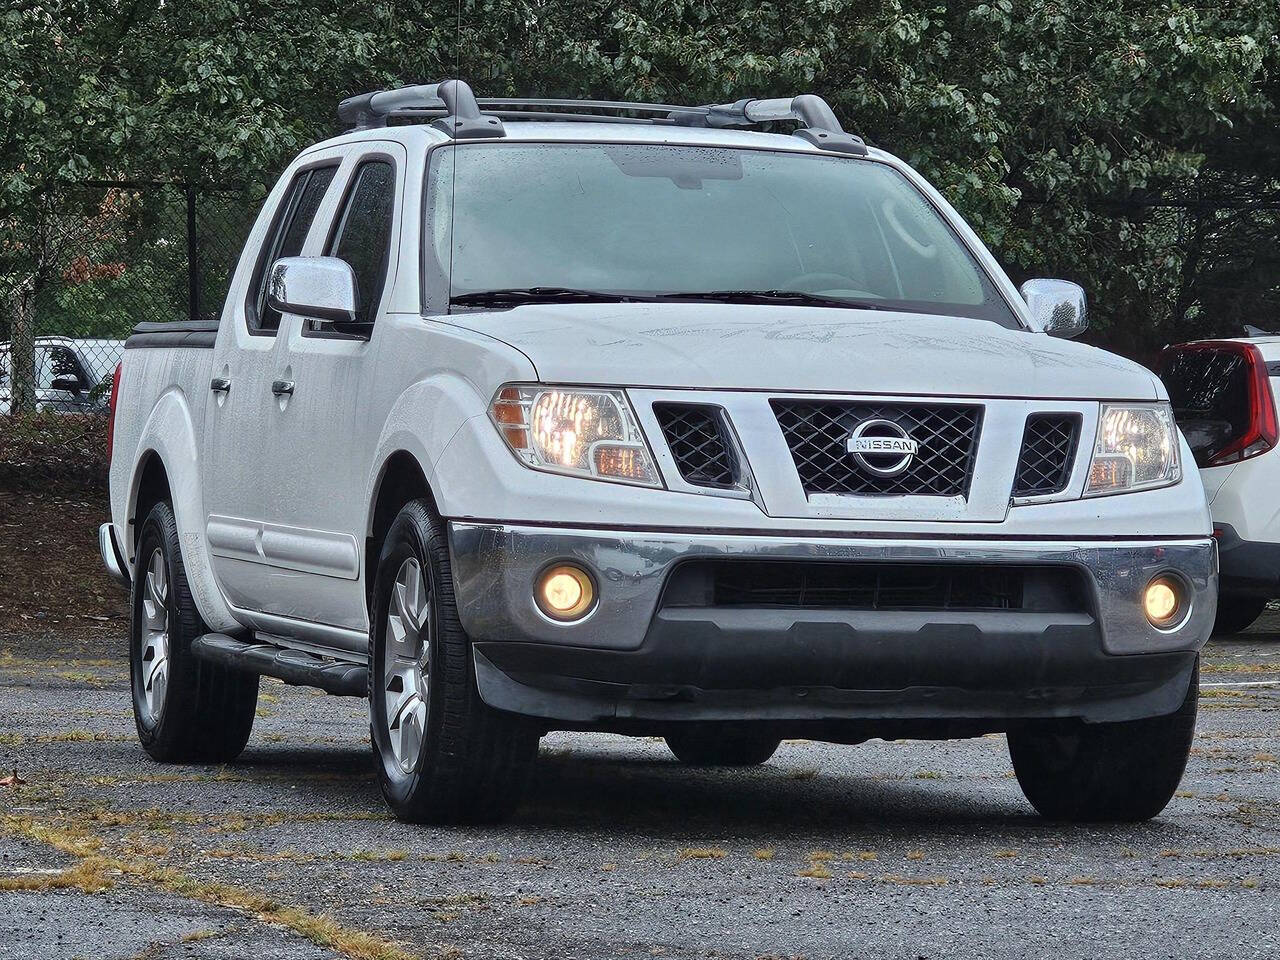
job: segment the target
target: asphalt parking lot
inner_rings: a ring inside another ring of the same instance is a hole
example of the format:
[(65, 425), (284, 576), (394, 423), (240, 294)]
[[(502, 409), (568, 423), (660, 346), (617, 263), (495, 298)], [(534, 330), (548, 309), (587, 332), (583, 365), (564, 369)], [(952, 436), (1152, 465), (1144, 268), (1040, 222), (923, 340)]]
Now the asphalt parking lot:
[(788, 742), (769, 765), (745, 772), (681, 768), (658, 741), (562, 734), (544, 739), (534, 790), (513, 822), (496, 827), (443, 829), (403, 826), (387, 817), (371, 769), (364, 703), (265, 682), (253, 739), (239, 762), (222, 768), (166, 767), (148, 761), (134, 737), (122, 643), (15, 635), (0, 640), (0, 778), (16, 770), (25, 785), (0, 787), (0, 958), (481, 957), (485, 958), (722, 957), (1277, 957), (1280, 867), (1280, 616), (1241, 640), (1213, 642), (1204, 660), (1197, 740), (1183, 786), (1160, 820), (1137, 826), (1067, 827), (1038, 820), (1014, 781), (1003, 737), (941, 743), (876, 741), (852, 748)]

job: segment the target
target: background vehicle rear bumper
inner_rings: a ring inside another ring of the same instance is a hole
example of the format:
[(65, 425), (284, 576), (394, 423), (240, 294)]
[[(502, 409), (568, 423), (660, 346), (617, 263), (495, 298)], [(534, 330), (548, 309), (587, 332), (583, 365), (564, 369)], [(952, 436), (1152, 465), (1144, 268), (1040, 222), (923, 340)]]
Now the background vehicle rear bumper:
[(1220, 588), (1223, 593), (1271, 598), (1280, 597), (1280, 543), (1250, 541), (1242, 539), (1231, 525), (1214, 522), (1219, 546), (1220, 568)]
[(98, 532), (98, 539), (101, 557), (106, 571), (112, 578), (125, 587), (130, 587), (130, 576), (128, 572), (128, 565), (123, 558), (123, 554), (116, 541), (113, 525), (109, 522), (101, 525)]
[[(834, 537), (786, 537), (678, 531), (606, 531), (454, 522), (450, 526), (456, 596), (463, 625), (473, 639), (480, 695), (493, 707), (557, 722), (607, 728), (704, 720), (755, 720), (789, 724), (933, 721), (966, 721), (976, 729), (1002, 729), (1025, 720), (1074, 717), (1100, 722), (1172, 713), (1183, 700), (1198, 650), (1208, 638), (1216, 609), (1217, 570), (1214, 543), (1207, 537), (1170, 542), (954, 541)], [(881, 563), (1047, 565), (1078, 570), (1088, 597), (1079, 610), (883, 610), (669, 605), (662, 596), (671, 574), (684, 561), (707, 557)], [(600, 585), (598, 607), (580, 623), (562, 625), (543, 616), (532, 600), (534, 579), (549, 563), (581, 563)], [(1190, 613), (1177, 629), (1160, 632), (1147, 623), (1139, 603), (1142, 587), (1159, 573), (1175, 573), (1190, 591)]]

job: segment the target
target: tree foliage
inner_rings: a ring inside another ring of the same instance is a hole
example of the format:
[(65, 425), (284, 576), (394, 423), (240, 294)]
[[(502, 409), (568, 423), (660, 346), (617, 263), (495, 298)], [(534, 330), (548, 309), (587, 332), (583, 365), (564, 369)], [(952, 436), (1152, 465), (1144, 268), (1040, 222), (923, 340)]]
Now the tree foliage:
[(702, 102), (812, 90), (827, 97), (848, 128), (914, 164), (950, 198), (1015, 277), (1058, 275), (1081, 282), (1091, 294), (1098, 340), (1140, 357), (1166, 342), (1238, 330), (1243, 322), (1280, 329), (1280, 1), (1227, 0), (1208, 6), (1165, 0), (1072, 3), (1050, 0), (941, 3), (937, 0), (561, 0), (379, 0), (358, 4), (325, 0), (133, 0), (26, 3), (5, 11), (0, 39), (0, 259), (30, 266), (59, 193), (77, 180), (147, 178), (231, 185), (269, 181), (302, 146), (335, 131), (334, 105), (343, 96), (381, 86), (461, 75), (482, 94), (581, 95)]

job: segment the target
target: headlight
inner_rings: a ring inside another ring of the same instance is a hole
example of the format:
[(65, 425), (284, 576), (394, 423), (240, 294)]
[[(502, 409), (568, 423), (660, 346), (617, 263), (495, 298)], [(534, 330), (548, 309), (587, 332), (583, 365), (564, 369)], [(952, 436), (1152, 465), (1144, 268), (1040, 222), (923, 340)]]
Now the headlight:
[(1103, 404), (1085, 495), (1094, 496), (1148, 489), (1177, 483), (1181, 478), (1178, 436), (1169, 403), (1149, 404)]
[(662, 486), (655, 465), (624, 393), (618, 390), (562, 388), (537, 385), (508, 385), (499, 389), (491, 404), (490, 416), (509, 447), (526, 466), (546, 471), (647, 486)]

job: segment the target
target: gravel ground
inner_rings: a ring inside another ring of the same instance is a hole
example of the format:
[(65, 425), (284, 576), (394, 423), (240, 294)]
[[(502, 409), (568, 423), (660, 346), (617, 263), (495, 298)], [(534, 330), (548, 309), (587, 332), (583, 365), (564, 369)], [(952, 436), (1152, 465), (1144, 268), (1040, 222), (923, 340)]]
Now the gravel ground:
[(134, 737), (122, 643), (46, 634), (0, 636), (0, 777), (15, 767), (26, 785), (0, 789), (0, 958), (482, 957), (486, 958), (725, 957), (888, 958), (1053, 957), (1277, 957), (1280, 880), (1280, 617), (1274, 616), (1241, 639), (1213, 642), (1205, 656), (1197, 740), (1183, 787), (1159, 820), (1138, 826), (1063, 826), (1042, 822), (1020, 795), (1001, 736), (954, 742), (873, 742), (854, 747), (788, 742), (767, 766), (743, 772), (681, 768), (658, 741), (563, 733), (545, 738), (533, 792), (512, 823), (486, 828), (411, 828), (388, 819), (372, 775), (364, 703), (265, 682), (253, 739), (239, 762), (222, 768), (160, 766), (147, 760)]

